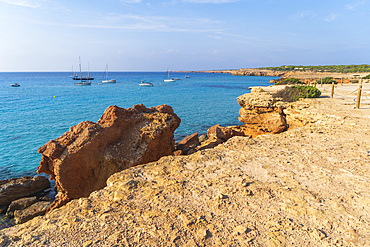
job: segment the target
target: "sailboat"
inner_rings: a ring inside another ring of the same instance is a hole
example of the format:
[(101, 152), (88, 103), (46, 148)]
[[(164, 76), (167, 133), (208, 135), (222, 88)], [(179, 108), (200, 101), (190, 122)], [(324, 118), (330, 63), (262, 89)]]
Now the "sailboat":
[[(73, 66), (72, 69), (72, 71), (73, 75), (71, 76), (73, 80), (85, 80), (83, 81), (90, 80), (94, 80), (94, 77), (90, 77), (89, 75), (89, 71), (87, 72), (87, 76), (82, 77), (81, 74), (81, 60), (79, 56), (79, 64), (80, 70), (80, 74), (79, 78), (77, 74), (74, 74), (73, 70)], [(91, 82), (90, 83), (91, 85)]]
[(164, 79), (164, 82), (173, 82), (177, 80), (174, 79), (170, 79), (169, 72), (169, 70), (167, 70), (167, 79)]
[(75, 85), (79, 85), (83, 86), (87, 85), (91, 85), (91, 82), (88, 80), (92, 80), (95, 78), (89, 79), (82, 79), (85, 78), (90, 78), (89, 75), (86, 77), (82, 77), (81, 74), (81, 61), (79, 57), (79, 64), (80, 72), (80, 76), (79, 78), (76, 74), (73, 78), (72, 76), (73, 80), (79, 80), (79, 82), (75, 82)]
[(101, 81), (103, 82), (101, 83), (116, 83), (116, 79), (108, 79), (108, 62), (106, 66), (105, 73), (106, 79)]

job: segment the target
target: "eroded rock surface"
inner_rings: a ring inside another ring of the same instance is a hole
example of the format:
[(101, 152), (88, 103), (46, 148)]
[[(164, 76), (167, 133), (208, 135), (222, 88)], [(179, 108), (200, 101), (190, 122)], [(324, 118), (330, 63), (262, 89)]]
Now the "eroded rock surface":
[(242, 107), (239, 111), (240, 116), (238, 120), (244, 123), (244, 127), (254, 130), (258, 134), (270, 133), (275, 134), (285, 131), (288, 127), (285, 114), (283, 110), (286, 108), (285, 104), (277, 99), (273, 97), (272, 93), (266, 92), (251, 92), (253, 93), (243, 95), (238, 97), (237, 100), (240, 106)]
[(90, 193), (104, 187), (109, 176), (127, 168), (157, 160), (163, 156), (171, 154), (174, 149), (174, 131), (180, 125), (180, 120), (170, 106), (164, 105), (148, 108), (143, 105), (136, 105), (132, 108), (126, 109), (115, 106), (108, 107), (97, 123), (86, 121), (72, 127), (64, 134), (58, 138), (47, 143), (38, 150), (43, 156), (37, 172), (49, 174), (56, 182), (58, 189), (62, 194), (53, 204), (52, 209), (65, 204), (72, 199), (89, 196)]
[(50, 183), (48, 179), (42, 176), (32, 177), (27, 176), (20, 178), (8, 179), (0, 181), (0, 206), (8, 206), (11, 202), (20, 198), (27, 197), (33, 195), (46, 189), (50, 187)]
[(213, 149), (204, 150), (188, 156), (175, 157), (171, 156), (163, 157), (159, 161), (131, 168), (115, 174), (110, 177), (105, 188), (93, 193), (89, 197), (71, 201), (66, 206), (18, 226), (0, 231), (0, 242), (7, 246), (41, 246), (45, 245), (66, 246), (165, 246), (361, 246), (368, 246), (370, 242), (369, 174), (370, 152), (370, 115), (347, 106), (334, 107), (333, 101), (306, 100), (299, 102), (302, 120), (306, 119), (308, 125), (289, 130), (278, 135), (263, 135), (253, 139), (246, 137), (234, 137)]

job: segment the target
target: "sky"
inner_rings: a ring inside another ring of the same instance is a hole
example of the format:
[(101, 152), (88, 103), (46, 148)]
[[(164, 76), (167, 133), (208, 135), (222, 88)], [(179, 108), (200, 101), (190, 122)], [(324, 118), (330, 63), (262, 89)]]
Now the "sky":
[(230, 0), (92, 0), (0, 0), (0, 72), (27, 71), (71, 71), (72, 67), (77, 70), (80, 56), (83, 69), (88, 66), (90, 71), (103, 71), (108, 62), (110, 71), (150, 71), (233, 69), (289, 65), (317, 65), (370, 64), (370, 0)]

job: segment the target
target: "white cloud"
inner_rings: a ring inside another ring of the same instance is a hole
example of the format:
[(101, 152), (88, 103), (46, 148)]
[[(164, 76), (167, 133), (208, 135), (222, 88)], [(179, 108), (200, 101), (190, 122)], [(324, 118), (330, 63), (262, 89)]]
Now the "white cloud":
[(304, 18), (313, 18), (317, 16), (318, 15), (314, 12), (310, 11), (301, 11), (299, 12), (298, 12), (291, 17), (292, 19), (296, 20)]
[(355, 2), (351, 4), (346, 5), (346, 9), (351, 10), (355, 10), (360, 6), (365, 4), (365, 2), (363, 1), (358, 1), (356, 2)]
[(12, 5), (20, 6), (24, 7), (35, 8), (39, 8), (43, 6), (43, 3), (47, 2), (44, 0), (35, 1), (25, 0), (0, 0), (2, 2)]
[(112, 29), (132, 31), (140, 31), (163, 32), (199, 32), (203, 33), (208, 32), (218, 32), (222, 29), (218, 27), (220, 22), (214, 20), (197, 18), (186, 18), (162, 16), (152, 16), (134, 15), (130, 14), (128, 15), (120, 15), (104, 16), (99, 22), (96, 17), (95, 20), (89, 21), (87, 19), (86, 23), (75, 24), (57, 23), (43, 23), (46, 25), (57, 25), (64, 26), (88, 28), (107, 29)]
[(328, 17), (324, 19), (324, 20), (328, 22), (332, 22), (333, 21), (337, 18), (338, 14), (331, 13)]

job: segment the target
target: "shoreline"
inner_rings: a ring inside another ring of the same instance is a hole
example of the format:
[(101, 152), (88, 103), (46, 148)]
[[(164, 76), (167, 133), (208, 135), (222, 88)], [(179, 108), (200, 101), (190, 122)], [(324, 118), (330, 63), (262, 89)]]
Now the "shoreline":
[(320, 79), (326, 77), (332, 77), (336, 79), (357, 79), (364, 76), (369, 75), (369, 72), (342, 73), (332, 72), (326, 72), (304, 71), (277, 71), (264, 69), (252, 68), (245, 68), (241, 69), (231, 69), (221, 70), (187, 71), (174, 71), (172, 72), (189, 73), (226, 73), (231, 74), (235, 76), (266, 76), (277, 77), (292, 78), (292, 77), (300, 79)]
[(112, 175), (104, 189), (94, 192), (89, 197), (72, 201), (60, 209), (21, 225), (0, 231), (0, 240), (12, 246), (27, 243), (33, 247), (47, 242), (62, 246), (68, 238), (68, 244), (81, 245), (116, 244), (135, 245), (139, 244), (154, 245), (165, 242), (171, 242), (175, 245), (241, 245), (248, 243), (262, 246), (271, 245), (296, 245), (300, 246), (335, 245), (367, 246), (370, 238), (370, 209), (367, 204), (368, 200), (370, 151), (370, 106), (368, 96), (370, 84), (364, 84), (364, 90), (367, 94), (360, 109), (354, 109), (354, 92), (359, 85), (336, 85), (334, 98), (330, 99), (330, 85), (317, 86), (322, 92), (321, 98), (300, 100), (293, 104), (285, 113), (303, 123), (304, 127), (297, 127), (276, 135), (265, 135), (252, 139), (235, 136), (219, 146), (187, 156), (166, 156), (158, 161), (134, 167)]

